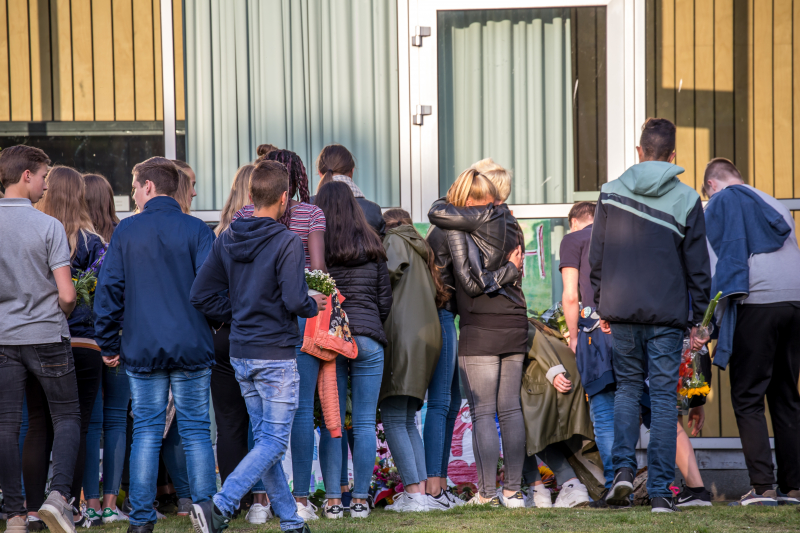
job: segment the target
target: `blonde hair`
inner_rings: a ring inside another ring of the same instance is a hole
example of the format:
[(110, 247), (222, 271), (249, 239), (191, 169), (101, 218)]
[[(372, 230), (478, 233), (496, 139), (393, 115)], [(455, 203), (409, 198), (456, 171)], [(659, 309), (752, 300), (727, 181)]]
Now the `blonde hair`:
[(507, 170), (495, 162), (490, 158), (486, 158), (475, 163), (471, 167), (479, 172), (487, 178), (494, 184), (498, 195), (495, 199), (504, 203), (510, 195), (511, 189), (512, 172)]
[(249, 203), (249, 184), (252, 173), (255, 168), (254, 164), (246, 164), (238, 169), (231, 185), (230, 192), (220, 216), (220, 222), (215, 231), (216, 235), (218, 236), (229, 227), (234, 214), (247, 204)]
[(183, 213), (186, 214), (191, 214), (192, 192), (192, 186), (190, 177), (184, 170), (184, 169), (176, 165), (179, 176), (178, 185), (173, 197), (179, 204)]
[(449, 189), (447, 195), (447, 201), (451, 204), (457, 207), (464, 207), (470, 198), (479, 203), (483, 202), (488, 203), (498, 198), (498, 193), (496, 187), (489, 179), (474, 168), (470, 168), (461, 173)]
[(55, 166), (49, 172), (46, 179), (48, 188), (42, 199), (36, 204), (36, 208), (42, 212), (55, 218), (61, 222), (67, 235), (71, 258), (75, 257), (77, 249), (79, 233), (85, 232), (97, 235), (90, 216), (85, 196), (85, 182), (83, 176), (75, 169), (63, 166)]

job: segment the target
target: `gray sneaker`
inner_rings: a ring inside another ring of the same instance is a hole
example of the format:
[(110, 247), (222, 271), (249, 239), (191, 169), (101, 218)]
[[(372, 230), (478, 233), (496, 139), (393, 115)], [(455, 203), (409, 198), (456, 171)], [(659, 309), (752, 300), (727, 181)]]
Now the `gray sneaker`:
[(6, 532), (11, 533), (27, 533), (27, 520), (25, 516), (15, 516), (15, 517), (8, 519), (6, 525)]
[(75, 533), (75, 529), (73, 519), (73, 509), (71, 503), (66, 501), (58, 491), (51, 491), (44, 503), (39, 510), (39, 515), (52, 533)]
[(193, 506), (193, 501), (189, 498), (180, 498), (178, 502), (177, 511), (177, 516), (188, 516), (191, 511)]

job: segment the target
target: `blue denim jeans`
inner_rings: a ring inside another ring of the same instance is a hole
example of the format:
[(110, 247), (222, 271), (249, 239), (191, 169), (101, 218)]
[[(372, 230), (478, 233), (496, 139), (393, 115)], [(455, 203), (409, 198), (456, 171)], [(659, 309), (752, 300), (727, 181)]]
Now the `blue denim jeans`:
[[(337, 359), (337, 376), (341, 421), (345, 420), (348, 374), (350, 378), (352, 393), (352, 430), (354, 441), (352, 450), (354, 486), (352, 493), (353, 499), (367, 499), (373, 473), (376, 451), (375, 418), (383, 371), (384, 347), (378, 342), (366, 336), (355, 336), (359, 353), (355, 359), (349, 360), (340, 355)], [(339, 485), (342, 469), (342, 444), (340, 440), (331, 438), (329, 431), (323, 427), (321, 431), (320, 456), (328, 458), (333, 464), (323, 470), (333, 472), (331, 482), (326, 481), (325, 485), (327, 498), (341, 498), (341, 489)]]
[(613, 364), (617, 382), (614, 415), (614, 470), (627, 466), (636, 472), (635, 445), (639, 437), (640, 400), (645, 380), (649, 379), (649, 385), (652, 414), (650, 441), (648, 448), (648, 493), (650, 497), (672, 497), (669, 485), (674, 479), (677, 431), (675, 424), (678, 374), (684, 334), (681, 329), (659, 326), (623, 323), (612, 323), (611, 327), (613, 338)]
[(104, 366), (101, 386), (93, 411), (86, 442), (87, 443), (86, 462), (84, 472), (84, 495), (86, 499), (100, 499), (99, 480), (99, 451), (101, 434), (103, 434), (103, 494), (111, 494), (118, 495), (126, 456), (126, 432), (128, 404), (131, 396), (128, 377), (123, 366), (113, 368)]
[(147, 373), (127, 371), (131, 391), (134, 432), (130, 458), (130, 501), (134, 511), (130, 515), (130, 523), (135, 526), (156, 522), (156, 513), (153, 505), (156, 495), (156, 484), (158, 472), (158, 458), (165, 426), (169, 389), (172, 388), (178, 426), (186, 457), (191, 498), (195, 504), (209, 500), (216, 490), (215, 464), (210, 433), (210, 420), (209, 413), (211, 368), (193, 371), (179, 370), (157, 370)]
[(457, 369), (457, 351), (458, 343), (453, 313), (441, 308), (438, 312), (442, 334), (442, 346), (439, 359), (428, 388), (427, 410), (423, 432), (427, 477), (447, 477), (450, 452), (455, 421), (461, 405), (461, 397)]
[(302, 528), (305, 522), (297, 515), (295, 502), (291, 494), (280, 460), (288, 448), (293, 421), (299, 402), (299, 378), (296, 360), (263, 360), (235, 358), (231, 357), (230, 361), (240, 385), (252, 426), (255, 445), (227, 478), (220, 492), (213, 496), (214, 503), (228, 518), (239, 508), (240, 500), (258, 481), (262, 480), (274, 512), (280, 518), (281, 530)]
[(605, 488), (610, 488), (613, 481), (614, 473), (613, 460), (614, 428), (615, 388), (604, 390), (589, 398), (590, 414), (594, 429), (595, 439), (603, 464), (605, 483)]
[(178, 498), (191, 498), (191, 493), (186, 455), (183, 446), (183, 441), (177, 424), (173, 422), (172, 426), (163, 440), (161, 454), (168, 473), (176, 492)]
[(381, 403), (381, 417), (387, 442), (393, 458), (405, 486), (414, 484), (427, 480), (427, 472), (425, 460), (425, 451), (421, 437), (415, 422), (416, 412), (420, 402), (417, 398), (403, 395), (387, 397)]

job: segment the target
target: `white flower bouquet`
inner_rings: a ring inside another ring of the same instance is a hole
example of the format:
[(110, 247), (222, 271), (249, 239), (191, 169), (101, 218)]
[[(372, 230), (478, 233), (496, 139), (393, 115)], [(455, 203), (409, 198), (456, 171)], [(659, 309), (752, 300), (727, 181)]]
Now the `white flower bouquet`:
[(310, 293), (313, 291), (323, 294), (330, 297), (335, 292), (336, 288), (335, 280), (328, 274), (319, 270), (313, 270), (305, 269), (305, 277)]

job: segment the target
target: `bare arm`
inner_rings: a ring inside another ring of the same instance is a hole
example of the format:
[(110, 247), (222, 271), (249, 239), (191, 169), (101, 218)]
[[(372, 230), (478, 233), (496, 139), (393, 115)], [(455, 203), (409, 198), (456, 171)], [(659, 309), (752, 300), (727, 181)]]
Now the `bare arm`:
[(308, 247), (310, 259), (310, 266), (311, 270), (319, 270), (327, 273), (325, 261), (324, 231), (313, 231), (308, 236)]
[(72, 280), (70, 266), (66, 265), (53, 270), (53, 272), (58, 291), (58, 299), (59, 305), (65, 315), (69, 316), (76, 306), (77, 296), (75, 288)]
[(561, 270), (563, 284), (562, 303), (565, 319), (570, 338), (569, 341), (570, 347), (574, 353), (577, 345), (579, 308), (579, 297), (578, 290), (579, 270), (571, 267), (564, 267)]

